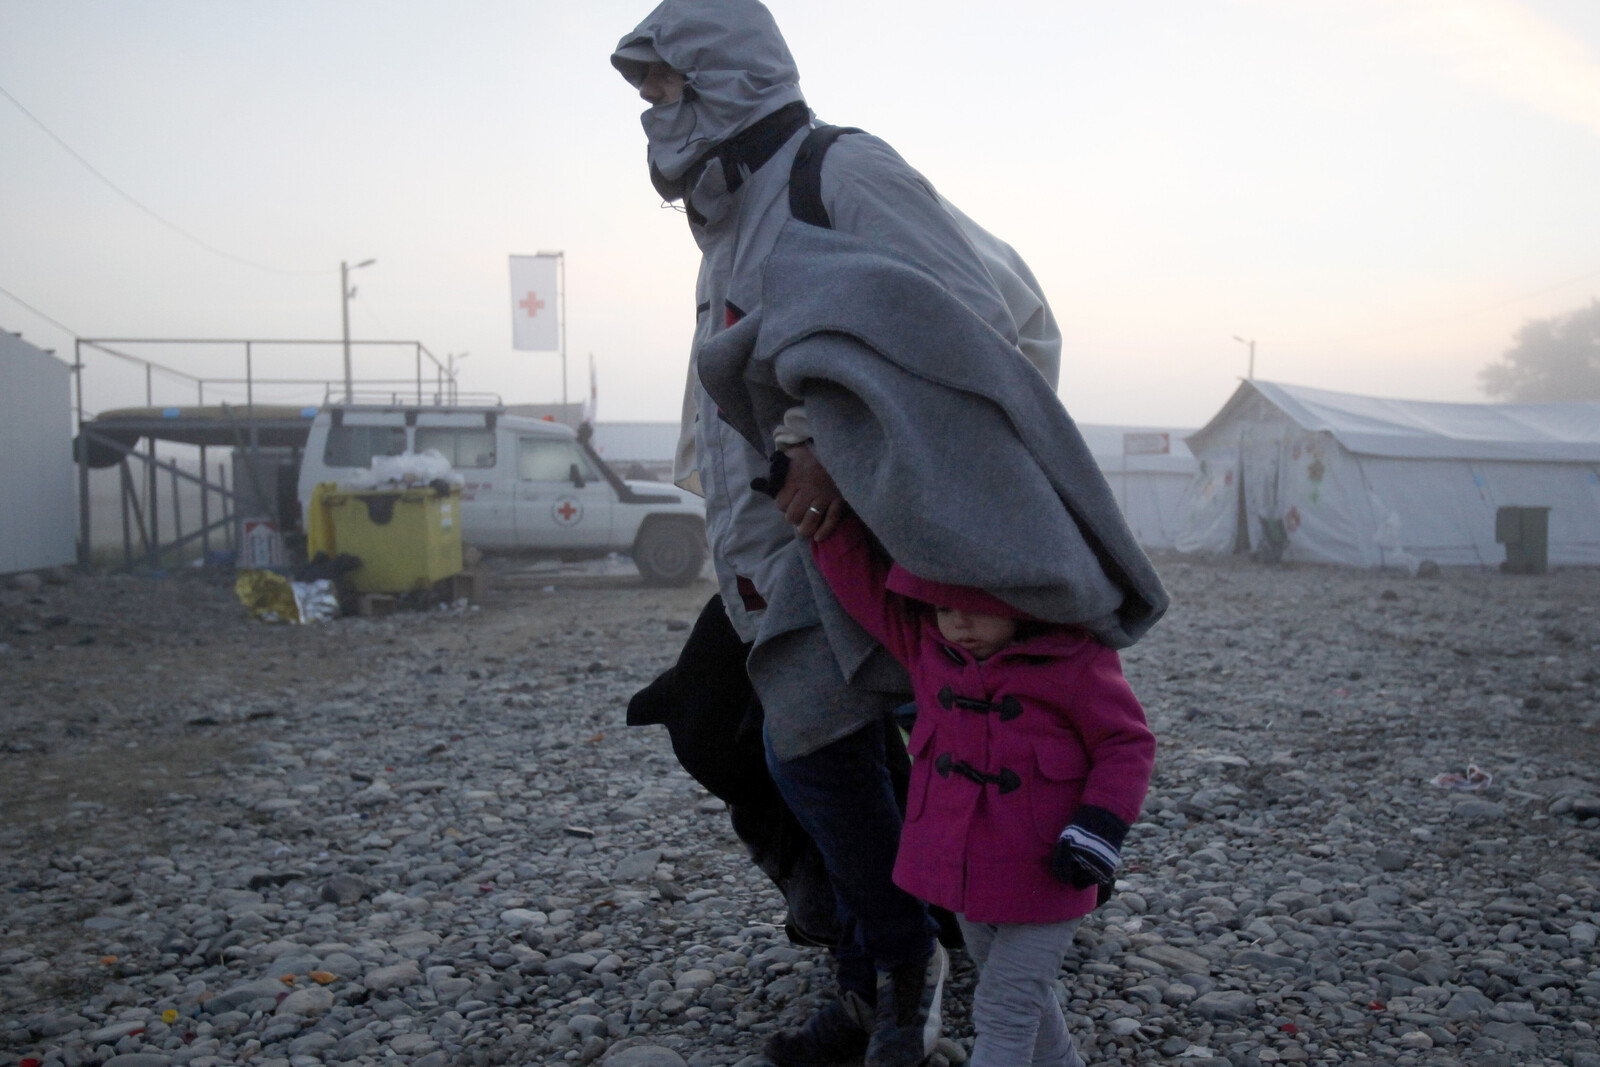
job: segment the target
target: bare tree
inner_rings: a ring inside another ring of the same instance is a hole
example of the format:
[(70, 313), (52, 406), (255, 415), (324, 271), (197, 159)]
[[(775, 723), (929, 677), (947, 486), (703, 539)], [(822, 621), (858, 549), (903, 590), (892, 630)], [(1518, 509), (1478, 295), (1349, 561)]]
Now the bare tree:
[(1574, 400), (1600, 400), (1600, 300), (1595, 300), (1587, 307), (1546, 319), (1528, 321), (1518, 330), (1514, 345), (1496, 362), (1485, 366), (1478, 374), (1483, 389), (1489, 396), (1519, 402), (1548, 402)]

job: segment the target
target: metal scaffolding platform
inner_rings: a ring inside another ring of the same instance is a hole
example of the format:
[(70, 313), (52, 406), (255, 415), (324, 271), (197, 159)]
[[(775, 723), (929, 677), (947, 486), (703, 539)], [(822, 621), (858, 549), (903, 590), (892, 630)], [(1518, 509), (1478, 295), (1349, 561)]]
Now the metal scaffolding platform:
[[(353, 341), (116, 338), (77, 340), (75, 356), (77, 435), (74, 454), (79, 470), (79, 563), (87, 567), (91, 559), (90, 469), (120, 468), (124, 568), (144, 564), (156, 570), (167, 559), (178, 560), (197, 545), (209, 556), (214, 537), (230, 548), (236, 547), (240, 520), (269, 519), (282, 527), (297, 507), (292, 476), (320, 405), (264, 404), (255, 401), (257, 387), (319, 388), (325, 401), (348, 395), (350, 384), (342, 380), (257, 377), (254, 364), (264, 350), (302, 346), (339, 347), (350, 345), (409, 348), (414, 361), (414, 377), (361, 381), (362, 400), (377, 399), (395, 403), (447, 405), (457, 399), (453, 370), (416, 341)], [(146, 379), (146, 406), (115, 409), (88, 418), (83, 403), (84, 351), (98, 352), (143, 366)], [(243, 377), (199, 377), (120, 350), (132, 346), (221, 346), (238, 348), (243, 364)], [(183, 379), (195, 390), (195, 405), (154, 405), (152, 371)], [(199, 447), (199, 475), (158, 457), (157, 442)], [(183, 515), (178, 489), (183, 481), (199, 487), (199, 518)], [(206, 388), (244, 390), (244, 404), (206, 403)], [(214, 481), (207, 453), (213, 447), (233, 450), (231, 486), (227, 464), (218, 464)], [(436, 382), (424, 380), (424, 359), (433, 364)], [(169, 513), (171, 535), (163, 541), (163, 509)], [(165, 510), (161, 504), (163, 474), (170, 490)], [(291, 471), (286, 490), (283, 470)], [(136, 475), (132, 460), (144, 467)]]

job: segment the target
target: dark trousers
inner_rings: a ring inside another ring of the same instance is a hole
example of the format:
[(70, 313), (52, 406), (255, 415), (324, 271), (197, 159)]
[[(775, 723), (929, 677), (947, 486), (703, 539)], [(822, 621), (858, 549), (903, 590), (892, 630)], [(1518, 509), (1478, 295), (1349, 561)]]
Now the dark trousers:
[(840, 933), (835, 951), (840, 989), (857, 993), (870, 1004), (875, 1000), (876, 973), (928, 955), (938, 929), (924, 904), (892, 883), (903, 815), (891, 772), (892, 762), (897, 762), (902, 781), (909, 769), (905, 748), (891, 719), (887, 717), (802, 757), (779, 762), (768, 747), (767, 764), (780, 793), (822, 854), (837, 899)]

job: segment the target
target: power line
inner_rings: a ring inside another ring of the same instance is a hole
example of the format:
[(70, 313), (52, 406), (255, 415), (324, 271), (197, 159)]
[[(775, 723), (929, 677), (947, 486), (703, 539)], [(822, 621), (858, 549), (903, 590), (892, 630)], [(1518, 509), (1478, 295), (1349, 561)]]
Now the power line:
[(328, 270), (288, 270), (259, 263), (236, 256), (205, 241), (165, 218), (123, 190), (33, 114), (1, 85), (0, 93), (20, 112), (96, 178), (129, 204), (161, 225), (208, 252), (235, 263), (271, 273), (288, 276), (328, 275)]
[[(193, 375), (129, 354), (101, 345), (93, 345), (94, 349), (111, 356), (180, 378), (192, 381), (198, 380)], [(76, 342), (82, 337), (74, 330), (33, 306), (1, 285), (0, 293), (25, 309), (64, 332)]]
[(13, 293), (3, 287), (0, 287), (0, 295), (4, 295), (28, 311), (54, 326), (76, 340), (79, 336), (74, 330), (36, 308)]

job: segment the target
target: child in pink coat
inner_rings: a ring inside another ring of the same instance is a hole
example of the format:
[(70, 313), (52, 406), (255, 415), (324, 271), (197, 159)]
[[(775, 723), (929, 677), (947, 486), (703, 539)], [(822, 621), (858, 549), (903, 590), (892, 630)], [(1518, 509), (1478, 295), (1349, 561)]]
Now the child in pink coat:
[(1139, 814), (1152, 770), (1156, 744), (1115, 653), (1078, 628), (1041, 623), (981, 590), (924, 580), (888, 561), (853, 516), (825, 540), (811, 542), (815, 559), (842, 606), (910, 671), (918, 713), (908, 746), (914, 762), (894, 881), (907, 891), (957, 914), (980, 975), (972, 1009), (976, 1034), (972, 1067), (1080, 1067), (1055, 996), (1055, 981), (1077, 925), (1110, 892), (1124, 836)]

